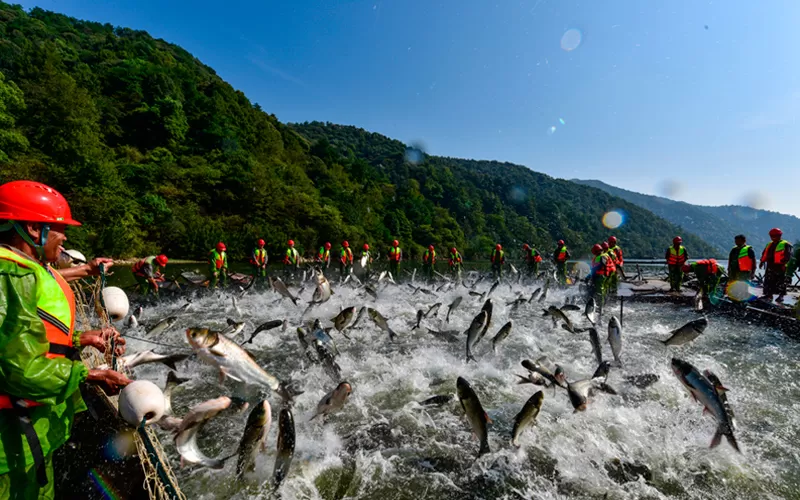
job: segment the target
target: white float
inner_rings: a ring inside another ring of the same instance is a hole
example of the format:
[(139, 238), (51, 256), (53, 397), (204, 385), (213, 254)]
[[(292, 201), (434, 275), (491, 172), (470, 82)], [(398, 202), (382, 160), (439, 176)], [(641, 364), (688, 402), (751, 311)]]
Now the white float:
[(78, 262), (73, 262), (73, 266), (77, 265), (81, 265), (87, 262), (86, 258), (79, 250), (69, 249), (64, 251), (71, 257), (73, 261), (80, 261)]
[(163, 393), (160, 388), (150, 381), (144, 380), (139, 380), (131, 383), (124, 388), (120, 393), (118, 403), (120, 416), (128, 423), (133, 426), (138, 427), (144, 419), (147, 426), (160, 420), (163, 416), (165, 411), (165, 401)]
[(112, 321), (120, 321), (128, 314), (129, 308), (129, 301), (125, 292), (121, 289), (117, 287), (105, 287), (103, 290), (103, 298), (105, 306), (109, 316)]

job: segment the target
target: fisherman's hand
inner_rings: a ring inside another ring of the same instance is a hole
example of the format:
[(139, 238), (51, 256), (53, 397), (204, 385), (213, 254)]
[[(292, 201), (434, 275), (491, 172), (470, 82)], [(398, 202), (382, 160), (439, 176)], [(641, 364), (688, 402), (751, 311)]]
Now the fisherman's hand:
[(106, 393), (110, 395), (117, 394), (121, 388), (133, 382), (123, 374), (112, 370), (90, 369), (87, 378), (87, 382), (100, 385)]
[(115, 339), (115, 354), (119, 356), (124, 355), (126, 350), (126, 341), (115, 328), (111, 327), (105, 329), (85, 331), (81, 334), (80, 341), (80, 346), (92, 346), (105, 354), (106, 348), (112, 338)]
[(107, 273), (109, 269), (113, 266), (114, 262), (111, 258), (98, 257), (98, 258), (93, 259), (86, 264), (87, 268), (87, 274), (90, 276), (98, 276), (100, 273), (100, 265), (102, 264), (104, 267), (104, 272)]

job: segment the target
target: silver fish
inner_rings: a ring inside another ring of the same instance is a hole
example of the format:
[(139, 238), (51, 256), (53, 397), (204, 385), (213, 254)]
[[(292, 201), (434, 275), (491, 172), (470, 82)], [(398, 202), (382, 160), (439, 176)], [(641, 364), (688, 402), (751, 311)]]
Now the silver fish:
[(453, 394), (446, 394), (444, 395), (436, 395), (419, 402), (418, 404), (422, 406), (440, 406), (445, 404), (449, 402), (453, 399)]
[(237, 479), (241, 480), (245, 474), (254, 470), (257, 452), (266, 450), (266, 441), (272, 420), (270, 403), (266, 400), (262, 400), (261, 402), (254, 406), (248, 417), (242, 437), (240, 441), (237, 454), (238, 458), (236, 468)]
[(528, 372), (528, 375), (523, 375), (515, 374), (520, 380), (516, 383), (521, 384), (531, 384), (549, 387), (549, 383), (547, 379), (537, 372)]
[(726, 393), (728, 389), (722, 385), (721, 381), (714, 373), (707, 369), (704, 370), (704, 374), (713, 385), (730, 419), (732, 429), (736, 431), (736, 425), (735, 416), (728, 402)]
[(242, 314), (241, 310), (238, 305), (237, 298), (234, 296), (232, 296), (232, 300), (234, 312), (235, 311), (241, 318)]
[(342, 332), (349, 326), (353, 319), (356, 313), (356, 307), (352, 306), (344, 309), (335, 317), (331, 319), (337, 331)]
[(353, 323), (350, 328), (355, 328), (356, 326), (360, 321), (366, 313), (368, 308), (366, 306), (362, 306), (359, 310), (358, 314), (355, 321)]
[(291, 386), (283, 383), (258, 365), (251, 355), (234, 342), (219, 333), (203, 328), (190, 328), (185, 332), (189, 343), (200, 358), (209, 364), (218, 368), (221, 381), (227, 376), (236, 381), (252, 385), (259, 385), (268, 387), (277, 393), (287, 402), (291, 401), (294, 396), (303, 393), (295, 391)]
[(593, 327), (588, 328), (590, 342), (592, 347), (592, 350), (598, 364), (603, 363), (602, 350), (597, 330)]
[(175, 316), (171, 316), (161, 320), (149, 331), (147, 333), (148, 336), (153, 336), (158, 335), (167, 331), (170, 327), (176, 323), (178, 318)]
[(371, 296), (375, 299), (379, 298), (378, 297), (377, 292), (374, 288), (369, 285), (365, 285), (364, 290)]
[(227, 327), (223, 331), (224, 334), (230, 336), (234, 336), (240, 333), (244, 329), (245, 323), (244, 321), (238, 322), (232, 319), (228, 318), (227, 321)]
[(333, 293), (329, 282), (321, 270), (317, 270), (317, 286), (312, 297), (312, 302), (317, 303), (327, 302), (330, 298)]
[(174, 441), (177, 450), (181, 457), (181, 463), (197, 464), (214, 469), (222, 469), (225, 459), (212, 459), (204, 455), (198, 447), (196, 438), (199, 432), (209, 420), (230, 406), (231, 399), (223, 396), (216, 399), (210, 400), (193, 407), (183, 419), (177, 431)]
[(531, 372), (537, 373), (554, 385), (564, 388), (566, 387), (566, 381), (563, 372), (559, 366), (551, 363), (545, 356), (534, 362), (526, 359), (521, 362), (522, 366)]
[(446, 323), (449, 323), (449, 319), (452, 312), (454, 310), (459, 306), (462, 301), (463, 297), (461, 296), (457, 296), (450, 305), (449, 304), (448, 311), (446, 317)]
[(733, 423), (713, 383), (689, 363), (676, 358), (672, 358), (671, 366), (676, 376), (689, 391), (695, 400), (700, 402), (709, 413), (716, 419), (718, 425), (709, 448), (713, 448), (719, 445), (723, 435), (737, 452), (741, 452), (733, 432)]
[(608, 337), (607, 339), (611, 347), (612, 353), (618, 366), (621, 366), (621, 362), (620, 355), (622, 347), (622, 328), (619, 321), (615, 316), (614, 316), (609, 320), (608, 329)]
[(580, 307), (574, 304), (568, 302), (568, 303), (563, 304), (560, 310), (564, 312), (569, 311), (580, 311)]
[(460, 403), (465, 413), (473, 433), (477, 436), (480, 442), (479, 456), (490, 452), (488, 440), (488, 425), (491, 421), (482, 406), (476, 394), (464, 378), (458, 376), (457, 383), (457, 391)]
[(141, 318), (144, 310), (142, 305), (140, 305), (135, 309), (133, 314), (138, 318)]
[(131, 314), (128, 319), (127, 323), (125, 324), (130, 328), (137, 328), (139, 325), (137, 318), (134, 314)]
[(172, 393), (175, 387), (188, 381), (188, 379), (179, 378), (174, 371), (169, 371), (163, 392), (165, 404), (165, 408), (164, 415), (172, 415), (173, 413), (171, 402)]
[(397, 335), (389, 326), (387, 320), (380, 313), (380, 312), (374, 309), (368, 307), (368, 313), (377, 326), (378, 326), (389, 334), (390, 340), (393, 341)]
[(270, 330), (276, 328), (280, 326), (286, 326), (286, 320), (270, 320), (258, 326), (248, 339), (241, 344), (242, 345), (252, 343), (255, 337), (261, 332)]
[(574, 328), (571, 321), (562, 310), (555, 306), (549, 306), (547, 310), (544, 311), (544, 316), (550, 316), (553, 321), (553, 326), (557, 325), (558, 321), (562, 321), (568, 331), (574, 332)]
[(188, 358), (189, 354), (179, 354), (163, 355), (154, 353), (152, 350), (147, 350), (126, 356), (119, 359), (127, 368), (132, 369), (140, 365), (159, 362), (172, 369), (173, 370), (177, 370), (176, 365), (175, 364)]
[(692, 341), (701, 335), (708, 325), (708, 320), (704, 317), (699, 319), (691, 321), (677, 329), (672, 331), (670, 337), (666, 340), (660, 342), (667, 346), (677, 346), (685, 344)]
[(531, 295), (531, 296), (528, 301), (529, 303), (536, 299), (541, 291), (541, 288), (537, 288)]
[(590, 297), (586, 304), (584, 312), (585, 317), (594, 325), (596, 321), (596, 302), (594, 297)]
[(488, 291), (485, 296), (486, 297), (488, 298), (496, 289), (499, 285), (500, 284), (500, 280), (496, 280), (495, 282)]
[(594, 379), (603, 378), (604, 380), (608, 377), (610, 370), (612, 366), (609, 361), (602, 361), (594, 373), (591, 378)]
[(438, 313), (439, 309), (440, 308), (442, 304), (441, 302), (437, 302), (430, 307), (426, 313), (425, 311), (424, 317), (430, 317), (432, 314), (435, 318)]
[(477, 344), (480, 339), (480, 336), (488, 320), (488, 313), (483, 309), (478, 315), (476, 315), (466, 333), (467, 334), (466, 349), (466, 360), (467, 364), (471, 360), (476, 361), (472, 353), (473, 347)]
[(575, 412), (584, 411), (588, 404), (588, 398), (592, 395), (594, 386), (592, 380), (587, 379), (585, 380), (581, 380), (567, 384), (567, 390), (570, 401), (572, 403)]
[(295, 429), (293, 416), (290, 408), (286, 407), (281, 410), (278, 421), (278, 428), (277, 453), (273, 473), (273, 482), (274, 488), (278, 488), (283, 480), (288, 474), (293, 458), (295, 446)]
[(519, 446), (518, 440), (525, 428), (533, 424), (540, 411), (543, 401), (543, 391), (539, 391), (530, 397), (521, 410), (514, 419), (514, 423), (512, 431), (512, 446)]
[(418, 310), (417, 312), (415, 325), (411, 328), (412, 331), (418, 328), (419, 328), (422, 319), (424, 318), (425, 314), (423, 310)]
[(697, 292), (694, 298), (694, 307), (696, 311), (703, 311), (704, 307), (704, 303), (703, 298), (704, 294), (702, 289)]
[(479, 337), (476, 343), (480, 341), (485, 335), (489, 328), (491, 324), (493, 309), (493, 304), (491, 300), (487, 298), (482, 308), (482, 310), (487, 312), (487, 320), (482, 331), (481, 332)]
[(283, 282), (280, 278), (269, 278), (273, 289), (280, 295), (289, 299), (296, 305), (298, 299), (294, 296), (291, 293)]
[(348, 399), (352, 391), (351, 385), (347, 382), (343, 381), (333, 390), (324, 396), (319, 402), (315, 413), (310, 420), (312, 420), (321, 415), (324, 417), (330, 414), (340, 411)]
[(506, 338), (510, 334), (512, 327), (512, 321), (508, 321), (498, 332), (492, 340), (493, 349), (496, 353), (496, 346)]

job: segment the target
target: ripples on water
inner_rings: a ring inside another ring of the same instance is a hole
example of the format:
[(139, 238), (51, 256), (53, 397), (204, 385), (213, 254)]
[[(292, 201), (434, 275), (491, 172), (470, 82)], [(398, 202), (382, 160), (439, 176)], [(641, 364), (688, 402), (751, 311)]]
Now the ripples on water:
[[(518, 384), (515, 373), (525, 373), (519, 361), (546, 355), (565, 368), (570, 381), (591, 376), (596, 367), (587, 334), (570, 334), (541, 316), (542, 304), (525, 304), (513, 316), (507, 304), (521, 293), (528, 297), (534, 287), (501, 285), (493, 294), (494, 310), (491, 327), (474, 352), (479, 362), (465, 364), (465, 336), (460, 334), (457, 342), (439, 339), (424, 328), (411, 332), (417, 310), (442, 301), (438, 317), (422, 320), (426, 327), (464, 331), (483, 303), (462, 287), (435, 297), (413, 292), (408, 286), (390, 286), (380, 291), (378, 301), (353, 288), (336, 287), (332, 300), (311, 310), (303, 319), (320, 318), (326, 327), (342, 307), (367, 304), (378, 309), (400, 335), (395, 344), (366, 317), (349, 334), (351, 341), (332, 331), (341, 353), (337, 360), (354, 391), (345, 408), (326, 422), (308, 421), (320, 398), (336, 385), (319, 366), (308, 363), (295, 336), (305, 306), (297, 307), (269, 291), (250, 291), (237, 301), (247, 325), (241, 337), (266, 320), (289, 318), (290, 329), (260, 333), (251, 349), (260, 364), (281, 378), (298, 380), (304, 392), (294, 406), (297, 440), (291, 472), (281, 487), (283, 498), (377, 498), (382, 499), (455, 498), (800, 498), (800, 385), (800, 347), (778, 331), (714, 316), (704, 334), (688, 346), (667, 349), (656, 341), (697, 314), (670, 305), (625, 304), (621, 370), (612, 371), (609, 382), (620, 395), (596, 394), (586, 412), (574, 413), (565, 391)], [(274, 417), (268, 440), (269, 452), (258, 457), (256, 471), (242, 484), (234, 480), (235, 458), (221, 471), (177, 466), (179, 459), (166, 432), (161, 437), (188, 498), (265, 498), (270, 487), (277, 435), (278, 398), (270, 394)], [(672, 373), (668, 362), (673, 355), (715, 372), (730, 391), (727, 396), (737, 417), (737, 437), (744, 454), (738, 455), (725, 440), (714, 451), (708, 448), (716, 424), (690, 397)], [(478, 446), (456, 397), (443, 407), (421, 408), (416, 402), (437, 394), (454, 394), (456, 377), (467, 378), (493, 421), (489, 428), (492, 453), (476, 459)], [(156, 340), (186, 346), (184, 331), (189, 326), (224, 327), (226, 317), (238, 318), (229, 293), (198, 297), (175, 326)], [(233, 384), (218, 385), (215, 370), (192, 359), (179, 365), (180, 375), (192, 380), (177, 389), (172, 401), (178, 416), (200, 401), (233, 392)], [(208, 456), (226, 456), (236, 451), (247, 414), (221, 416), (209, 423), (201, 435), (201, 447)], [(527, 399), (540, 388), (546, 396), (536, 425), (523, 434), (519, 450), (509, 445), (513, 419)], [(625, 383), (623, 375), (656, 373), (661, 379), (644, 391)], [(163, 387), (168, 369), (157, 364), (137, 368), (136, 377), (154, 380)], [(185, 302), (177, 301), (146, 309), (143, 322), (152, 324)], [(511, 318), (515, 328), (494, 354), (491, 338)], [(465, 298), (445, 326), (447, 306), (459, 294)], [(606, 360), (612, 357), (606, 340), (607, 315), (599, 329)], [(546, 304), (563, 304), (566, 292), (551, 290)], [(153, 347), (130, 339), (130, 352)], [(579, 312), (569, 312), (575, 323), (586, 325)], [(308, 286), (302, 298), (309, 301), (312, 290)], [(489, 289), (486, 280), (477, 289)]]

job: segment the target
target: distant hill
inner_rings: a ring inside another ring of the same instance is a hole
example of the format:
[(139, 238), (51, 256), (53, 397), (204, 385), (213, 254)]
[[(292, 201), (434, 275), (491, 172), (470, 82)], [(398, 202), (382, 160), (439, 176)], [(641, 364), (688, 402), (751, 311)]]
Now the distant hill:
[(733, 245), (733, 237), (738, 234), (745, 234), (749, 242), (759, 249), (768, 241), (768, 231), (774, 227), (780, 227), (784, 232), (784, 237), (790, 241), (796, 241), (800, 236), (800, 218), (775, 212), (734, 205), (718, 206), (709, 206), (695, 205), (666, 198), (638, 193), (612, 186), (597, 180), (581, 180), (573, 179), (572, 182), (597, 188), (624, 199), (657, 215), (683, 228), (688, 232), (698, 236), (719, 250), (727, 253)]

